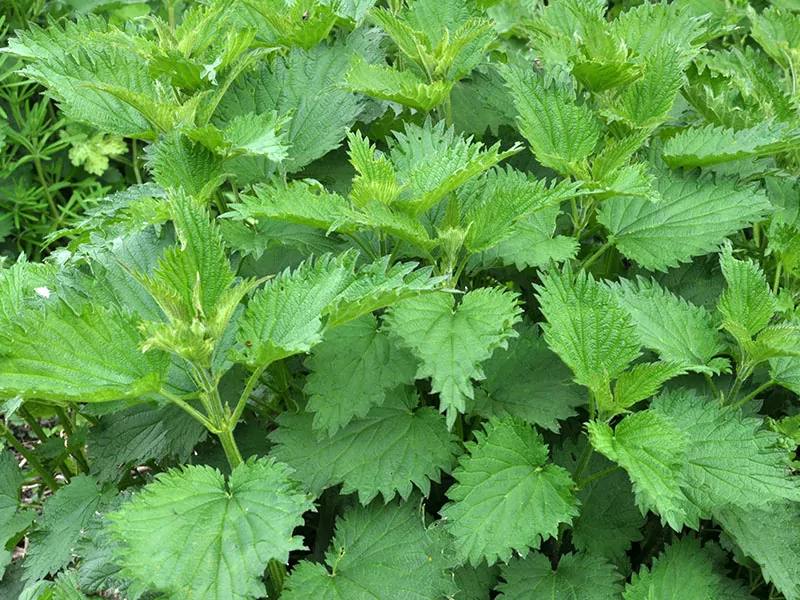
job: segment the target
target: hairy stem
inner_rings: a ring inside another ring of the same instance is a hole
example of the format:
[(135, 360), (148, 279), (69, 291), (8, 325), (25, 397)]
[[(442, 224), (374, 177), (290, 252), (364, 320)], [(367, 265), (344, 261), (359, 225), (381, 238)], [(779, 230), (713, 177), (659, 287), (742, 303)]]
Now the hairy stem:
[(579, 481), (576, 484), (577, 489), (581, 489), (586, 485), (592, 482), (602, 478), (617, 470), (621, 468), (619, 465), (615, 465)]
[(602, 245), (599, 249), (585, 260), (581, 265), (581, 269), (586, 269), (594, 263), (601, 256), (605, 253), (607, 249), (613, 245), (613, 241), (609, 240)]
[(31, 467), (40, 477), (45, 484), (53, 491), (59, 490), (60, 486), (53, 476), (42, 464), (35, 455), (26, 448), (13, 434), (0, 419), (0, 434), (12, 448), (14, 448), (27, 462)]
[(741, 400), (735, 404), (734, 403), (734, 408), (738, 408), (742, 406), (748, 402), (767, 389), (776, 384), (776, 381), (772, 380), (769, 380), (754, 390), (754, 391), (747, 395)]
[(233, 469), (242, 464), (243, 459), (233, 436), (233, 431), (229, 429), (224, 429), (217, 434), (222, 446), (231, 469)]
[(62, 407), (56, 408), (56, 413), (67, 437), (71, 455), (75, 460), (82, 473), (89, 473), (90, 469), (85, 455), (82, 448), (73, 448), (72, 441), (75, 434), (73, 424), (67, 412)]

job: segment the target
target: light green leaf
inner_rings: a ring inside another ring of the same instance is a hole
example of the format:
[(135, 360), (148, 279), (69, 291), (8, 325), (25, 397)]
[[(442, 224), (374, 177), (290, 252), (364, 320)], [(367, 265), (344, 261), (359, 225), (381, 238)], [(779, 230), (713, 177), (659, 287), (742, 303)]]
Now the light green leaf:
[(686, 483), (684, 493), (703, 512), (703, 518), (710, 518), (711, 511), (729, 506), (758, 507), (785, 499), (800, 501), (800, 481), (789, 474), (790, 465), (785, 450), (778, 444), (779, 436), (763, 427), (762, 419), (743, 416), (741, 409), (725, 407), (687, 390), (674, 390), (662, 394), (651, 402), (651, 410), (667, 416), (682, 433), (686, 440), (682, 471)]
[(684, 81), (684, 71), (688, 65), (687, 56), (671, 37), (657, 43), (644, 59), (645, 73), (641, 78), (622, 90), (606, 107), (605, 112), (611, 119), (619, 119), (630, 126), (645, 129), (653, 129), (665, 120)]
[(715, 519), (746, 556), (750, 557), (760, 565), (765, 580), (774, 584), (787, 600), (800, 600), (800, 510), (797, 504), (782, 502), (761, 510), (745, 509), (733, 507), (722, 509), (715, 512)]
[[(592, 452), (581, 475), (583, 482), (578, 481), (580, 488), (576, 494), (581, 504), (580, 514), (572, 525), (572, 542), (578, 550), (615, 561), (622, 557), (631, 547), (632, 543), (642, 539), (641, 529), (645, 522), (645, 518), (635, 504), (635, 499), (630, 480), (625, 471), (619, 468), (612, 472), (607, 471), (615, 465), (600, 453)], [(589, 441), (582, 438), (580, 444), (567, 443), (554, 453), (556, 462), (574, 474)], [(590, 481), (585, 480), (602, 473), (606, 474)]]
[(655, 281), (639, 277), (636, 281), (620, 279), (614, 289), (631, 315), (640, 341), (646, 347), (658, 353), (662, 360), (685, 365), (690, 371), (713, 372), (709, 364), (715, 356), (726, 351), (726, 346), (709, 311), (673, 294)]
[(285, 121), (279, 118), (275, 112), (258, 114), (250, 113), (236, 116), (229, 122), (223, 133), (225, 140), (233, 150), (238, 150), (251, 155), (263, 156), (274, 162), (280, 162), (287, 158), (289, 150), (285, 142), (285, 133), (281, 131)]
[(329, 436), (335, 434), (339, 428), (346, 426), (353, 418), (363, 418), (372, 407), (382, 405), (387, 392), (402, 384), (413, 383), (416, 370), (416, 361), (407, 350), (399, 349), (388, 336), (378, 328), (377, 319), (371, 315), (366, 315), (327, 333), (322, 343), (315, 347), (305, 364), (311, 372), (306, 379), (305, 391), (309, 398), (306, 411), (314, 413), (313, 429)]
[(391, 151), (390, 156), (402, 185), (407, 186), (394, 205), (414, 216), (419, 216), (427, 211), (448, 194), (469, 180), (520, 151), (521, 147), (515, 145), (501, 153), (499, 142), (487, 149), (480, 143), (456, 135), (452, 127), (445, 129), (444, 120), (432, 126), (430, 119), (421, 126), (407, 122), (403, 132), (394, 132), (395, 139), (390, 142)]
[(628, 48), (633, 52), (641, 56), (648, 56), (658, 42), (668, 36), (673, 40), (677, 47), (686, 50), (690, 49), (692, 42), (702, 33), (702, 26), (707, 17), (695, 17), (679, 3), (659, 4), (644, 3), (630, 8), (621, 13), (612, 23), (612, 28), (625, 42)]
[(601, 557), (580, 553), (567, 553), (562, 555), (555, 570), (546, 555), (535, 552), (524, 558), (514, 558), (509, 564), (502, 567), (501, 577), (505, 580), (495, 588), (500, 591), (499, 600), (615, 600), (622, 590), (621, 582), (622, 577), (611, 563)]
[(509, 340), (507, 349), (495, 351), (484, 364), (486, 379), (482, 381), (476, 395), (473, 412), (484, 417), (510, 415), (549, 430), (558, 431), (560, 421), (574, 416), (576, 407), (587, 402), (583, 392), (573, 383), (570, 370), (558, 357), (549, 350), (543, 338), (539, 336), (535, 326), (524, 324), (518, 328), (519, 337)]
[(86, 303), (77, 315), (64, 303), (57, 300), (43, 310), (27, 312), (12, 328), (0, 332), (0, 339), (4, 348), (0, 361), (0, 398), (12, 398), (18, 395), (28, 398), (54, 402), (98, 402), (138, 397), (159, 390), (164, 379), (169, 361), (167, 355), (159, 351), (143, 354), (140, 348), (141, 339), (138, 331), (136, 318), (114, 307), (106, 308)]
[(771, 211), (771, 206), (764, 193), (748, 186), (741, 186), (731, 179), (711, 179), (659, 169), (656, 174), (656, 190), (664, 200), (656, 204), (644, 198), (612, 198), (603, 203), (598, 213), (598, 221), (611, 232), (616, 246), (622, 254), (638, 263), (643, 268), (662, 271), (715, 249), (726, 237), (760, 219)]
[(427, 496), (430, 492), (430, 481), (440, 481), (440, 473), (451, 471), (458, 449), (456, 438), (448, 432), (443, 417), (430, 407), (416, 408), (419, 398), (401, 388), (386, 396), (383, 406), (373, 407), (364, 418), (355, 419), (328, 438), (319, 441), (312, 428), (312, 416), (307, 413), (285, 413), (278, 418), (279, 427), (269, 437), (278, 444), (273, 451), (275, 457), (295, 469), (293, 477), (303, 483), (310, 492), (319, 495), (326, 488), (343, 483), (342, 494), (358, 492), (361, 503), (366, 505), (380, 493), (387, 503), (397, 494), (407, 500), (415, 486)]
[(722, 600), (730, 597), (725, 594), (726, 579), (715, 571), (714, 561), (709, 552), (701, 547), (699, 541), (693, 537), (685, 537), (667, 546), (654, 561), (650, 568), (644, 566), (638, 573), (633, 575), (623, 594), (624, 600)]
[(446, 100), (453, 86), (453, 82), (438, 81), (426, 82), (418, 77), (412, 71), (399, 71), (395, 69), (367, 63), (363, 58), (357, 57), (351, 64), (346, 76), (348, 89), (355, 92), (360, 92), (375, 98), (398, 103), (426, 113), (430, 111)]
[(417, 379), (432, 377), (433, 392), (440, 394), (440, 410), (447, 413), (448, 427), (452, 426), (458, 414), (466, 412), (466, 399), (475, 397), (471, 379), (481, 380), (486, 377), (480, 364), (490, 357), (497, 347), (505, 348), (508, 339), (517, 335), (512, 326), (521, 318), (516, 295), (500, 288), (479, 288), (464, 295), (459, 305), (454, 307), (454, 297), (446, 293), (407, 300), (393, 307), (385, 317), (384, 324), (420, 360)]
[(222, 183), (226, 175), (222, 159), (200, 144), (193, 141), (176, 130), (162, 136), (154, 143), (146, 147), (147, 166), (152, 173), (154, 181), (166, 189), (174, 189), (183, 188), (187, 194), (200, 198), (208, 198)]
[(239, 323), (238, 341), (245, 347), (238, 358), (253, 366), (266, 364), (295, 354), (307, 352), (321, 340), (324, 327), (322, 319), (323, 312), (354, 278), (353, 254), (345, 254), (336, 259), (326, 256), (311, 262), (305, 262), (293, 272), (287, 270), (272, 279), (252, 297)]
[(456, 483), (448, 489), (447, 496), (452, 501), (439, 511), (455, 539), (458, 558), (475, 565), (485, 559), (490, 566), (499, 560), (507, 562), (514, 551), (524, 553), (529, 548), (537, 548), (542, 540), (557, 534), (560, 523), (570, 523), (578, 513), (578, 502), (572, 491), (573, 483), (567, 470), (548, 462), (548, 449), (541, 436), (526, 423), (508, 418), (500, 420), (492, 418), (484, 424), (485, 432), (475, 431), (476, 442), (467, 442), (468, 454), (459, 458), (459, 466), (453, 473)]
[(228, 213), (238, 219), (253, 218), (263, 218), (279, 220), (329, 230), (352, 231), (353, 227), (351, 223), (357, 215), (347, 201), (337, 193), (329, 192), (310, 182), (300, 180), (284, 184), (275, 183), (254, 186), (254, 195), (244, 194), (240, 197), (242, 202), (231, 205), (232, 213)]
[(710, 124), (704, 127), (688, 129), (669, 139), (662, 149), (662, 158), (671, 168), (688, 167), (706, 167), (750, 157), (759, 157), (793, 150), (800, 147), (800, 130), (794, 129), (784, 123), (765, 122), (749, 129), (739, 130), (727, 129)]
[(631, 369), (621, 374), (615, 383), (613, 392), (615, 405), (621, 408), (628, 408), (641, 401), (651, 397), (656, 394), (664, 383), (673, 378), (686, 372), (683, 366), (677, 363), (662, 362), (642, 363), (634, 365)]
[(421, 517), (413, 508), (413, 502), (400, 505), (374, 503), (368, 507), (356, 507), (337, 520), (332, 546), (326, 553), (324, 564), (303, 561), (294, 568), (281, 595), (284, 600), (333, 600), (367, 598), (375, 600), (437, 600), (451, 595), (455, 590), (450, 569), (453, 565), (443, 550), (446, 542), (441, 527), (434, 525), (426, 527)]
[(624, 468), (627, 472), (633, 484), (637, 505), (643, 514), (650, 509), (661, 516), (663, 522), (667, 522), (677, 531), (694, 515), (687, 513), (687, 501), (680, 488), (684, 481), (681, 470), (686, 449), (686, 438), (669, 418), (647, 409), (630, 415), (620, 421), (615, 430), (605, 423), (593, 421), (587, 425), (591, 442), (595, 449)]
[(148, 485), (117, 511), (109, 514), (111, 534), (121, 545), (117, 559), (124, 567), (123, 574), (147, 588), (160, 591), (169, 600), (185, 599), (189, 595), (197, 599), (232, 600), (254, 599), (266, 595), (262, 577), (270, 559), (287, 564), (290, 551), (302, 549), (302, 538), (293, 535), (294, 528), (302, 524), (302, 513), (314, 509), (310, 499), (290, 481), (288, 468), (270, 459), (251, 459), (234, 469), (227, 483), (219, 472), (208, 467), (192, 466), (158, 475), (155, 482)]
[(467, 185), (461, 201), (464, 212), (463, 222), (469, 228), (463, 245), (472, 252), (482, 252), (488, 250), (514, 234), (514, 226), (526, 216), (552, 206), (556, 206), (578, 193), (579, 185), (568, 181), (548, 185), (545, 180), (537, 180), (527, 174), (510, 168), (491, 170), (473, 186)]
[(555, 83), (546, 84), (544, 78), (531, 71), (524, 71), (518, 68), (508, 68), (503, 72), (519, 113), (519, 126), (521, 132), (529, 142), (531, 150), (539, 162), (565, 175), (570, 174), (594, 152), (602, 134), (602, 125), (588, 105), (576, 103), (573, 93)]
[(542, 326), (548, 345), (573, 371), (576, 382), (596, 391), (603, 387), (605, 381), (618, 377), (640, 353), (640, 347), (630, 315), (610, 290), (582, 270), (575, 277), (568, 267), (561, 272), (553, 271), (542, 274), (542, 284), (535, 287), (542, 312), (548, 322)]
[(731, 244), (727, 244), (723, 248), (719, 258), (722, 271), (728, 286), (719, 299), (717, 307), (724, 317), (726, 324), (734, 324), (740, 326), (748, 336), (754, 336), (767, 326), (775, 311), (777, 302), (769, 287), (761, 267), (750, 259), (739, 260), (734, 258)]

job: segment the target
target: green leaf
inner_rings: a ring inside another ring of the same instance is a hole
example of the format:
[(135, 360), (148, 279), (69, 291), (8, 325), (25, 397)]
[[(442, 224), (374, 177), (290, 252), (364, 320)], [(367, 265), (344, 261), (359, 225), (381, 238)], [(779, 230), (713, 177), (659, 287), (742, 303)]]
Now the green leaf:
[(785, 499), (800, 501), (800, 481), (789, 474), (790, 465), (785, 450), (780, 447), (778, 435), (765, 429), (761, 418), (745, 417), (739, 408), (726, 407), (686, 390), (664, 392), (651, 403), (651, 409), (668, 417), (682, 433), (686, 440), (682, 471), (686, 484), (684, 492), (694, 505), (699, 507), (705, 518), (710, 517), (712, 511), (730, 506), (759, 507)]
[(550, 348), (574, 371), (576, 382), (596, 391), (603, 387), (605, 381), (618, 377), (639, 354), (640, 347), (630, 315), (610, 290), (582, 270), (575, 277), (568, 267), (561, 272), (553, 271), (542, 274), (542, 284), (535, 287), (542, 312), (548, 322), (541, 325)]
[(80, 475), (47, 499), (43, 507), (41, 519), (38, 520), (35, 532), (31, 536), (32, 545), (24, 564), (25, 568), (25, 581), (36, 581), (56, 572), (67, 565), (73, 559), (73, 550), (82, 532), (95, 512), (112, 499), (117, 490), (101, 489), (93, 477)]
[(454, 593), (453, 576), (449, 570), (453, 565), (443, 551), (445, 540), (441, 527), (434, 525), (426, 527), (421, 517), (413, 508), (413, 502), (400, 505), (374, 503), (367, 507), (357, 507), (345, 513), (344, 518), (338, 518), (331, 548), (325, 554), (325, 564), (302, 561), (293, 570), (281, 595), (284, 600), (332, 600), (366, 598), (377, 600), (436, 600)]
[(682, 364), (689, 370), (701, 372), (715, 372), (710, 365), (715, 356), (726, 351), (726, 345), (719, 332), (714, 319), (709, 311), (673, 294), (655, 281), (639, 277), (636, 281), (621, 279), (614, 289), (631, 315), (640, 341), (643, 346), (658, 353), (662, 360)]
[(638, 573), (633, 575), (623, 594), (624, 600), (716, 600), (731, 597), (726, 594), (726, 579), (716, 572), (712, 555), (700, 546), (700, 542), (695, 537), (685, 537), (669, 545), (665, 549), (654, 561), (650, 568), (644, 566)]
[(10, 329), (17, 320), (20, 314), (38, 295), (36, 288), (47, 287), (49, 291), (55, 280), (56, 269), (52, 265), (29, 262), (23, 258), (7, 269), (0, 269), (0, 331)]
[(776, 7), (770, 7), (757, 15), (753, 12), (751, 35), (771, 58), (775, 60), (783, 69), (789, 69), (800, 53), (800, 15), (781, 10)]
[(503, 71), (519, 114), (519, 129), (529, 143), (531, 150), (539, 162), (565, 175), (569, 175), (594, 152), (602, 134), (602, 125), (588, 105), (576, 103), (572, 92), (555, 83), (546, 84), (544, 78), (532, 72), (512, 67)]
[(638, 263), (643, 268), (662, 271), (714, 250), (726, 237), (762, 218), (772, 210), (764, 193), (748, 186), (740, 186), (732, 179), (711, 179), (659, 169), (656, 174), (656, 190), (664, 201), (655, 203), (643, 198), (612, 198), (603, 203), (598, 213), (598, 221), (610, 231), (616, 246), (622, 254)]
[(481, 382), (475, 400), (473, 412), (484, 417), (510, 415), (535, 425), (557, 432), (559, 428), (559, 422), (576, 415), (576, 407), (587, 402), (583, 392), (573, 384), (570, 370), (547, 346), (534, 325), (524, 324), (518, 328), (519, 337), (509, 340), (507, 349), (495, 351), (484, 364), (485, 380)]
[(727, 129), (710, 124), (704, 127), (688, 129), (669, 139), (662, 149), (662, 158), (671, 168), (688, 167), (706, 167), (750, 157), (759, 157), (794, 150), (800, 147), (800, 130), (792, 128), (785, 123), (765, 122), (749, 129), (739, 130)]
[(439, 511), (455, 539), (458, 558), (476, 565), (484, 558), (490, 566), (499, 560), (507, 562), (514, 551), (523, 553), (529, 548), (537, 548), (542, 540), (557, 534), (560, 522), (569, 524), (578, 513), (578, 502), (572, 491), (573, 482), (566, 470), (548, 461), (548, 449), (541, 436), (525, 423), (509, 418), (493, 419), (484, 424), (485, 432), (475, 431), (476, 442), (467, 442), (468, 454), (459, 458), (459, 465), (453, 473), (456, 483), (448, 489), (447, 496), (452, 501)]
[(448, 432), (443, 417), (430, 407), (415, 408), (419, 401), (415, 395), (400, 388), (387, 396), (382, 406), (373, 407), (364, 418), (355, 419), (328, 438), (319, 441), (312, 428), (312, 415), (305, 413), (284, 413), (278, 418), (279, 427), (269, 438), (278, 443), (272, 453), (295, 470), (293, 477), (303, 483), (310, 492), (319, 495), (326, 488), (343, 483), (342, 494), (358, 492), (361, 503), (366, 505), (380, 493), (387, 503), (397, 494), (407, 500), (415, 485), (427, 496), (430, 492), (430, 481), (440, 481), (440, 473), (451, 471), (458, 449), (456, 438)]
[(287, 158), (289, 150), (285, 142), (285, 133), (280, 132), (284, 124), (284, 120), (279, 118), (275, 112), (257, 114), (249, 113), (234, 117), (228, 124), (223, 133), (225, 142), (233, 149), (251, 155), (263, 156), (274, 162), (280, 162)]
[(580, 185), (567, 181), (549, 184), (544, 180), (537, 180), (524, 173), (509, 168), (492, 170), (470, 187), (461, 199), (462, 206), (465, 211), (464, 222), (469, 228), (464, 243), (465, 247), (472, 252), (482, 252), (488, 250), (513, 235), (516, 223), (527, 216), (551, 206), (555, 206), (577, 194)]
[(472, 178), (522, 150), (516, 145), (501, 153), (499, 142), (485, 150), (482, 143), (456, 136), (453, 127), (446, 129), (443, 120), (433, 126), (428, 118), (422, 126), (407, 122), (403, 132), (395, 132), (390, 154), (401, 184), (408, 186), (395, 202), (395, 206), (414, 216), (419, 216), (427, 211), (448, 194)]
[(372, 407), (382, 405), (387, 392), (400, 385), (413, 383), (416, 369), (416, 361), (407, 350), (397, 348), (391, 339), (378, 328), (377, 319), (371, 315), (366, 315), (327, 333), (322, 343), (315, 347), (305, 364), (311, 372), (306, 379), (305, 391), (309, 398), (306, 411), (314, 413), (313, 429), (329, 436), (335, 434), (339, 428), (346, 426), (353, 418), (363, 418)]
[(251, 459), (234, 469), (227, 483), (219, 472), (208, 467), (192, 466), (157, 475), (155, 482), (148, 485), (117, 511), (109, 514), (111, 534), (121, 545), (117, 559), (124, 567), (123, 573), (144, 587), (160, 591), (165, 598), (232, 599), (254, 599), (266, 595), (262, 577), (269, 560), (288, 563), (289, 552), (303, 548), (301, 538), (291, 534), (302, 522), (302, 513), (314, 509), (310, 499), (290, 481), (288, 468), (270, 459)]
[(500, 591), (499, 600), (615, 600), (622, 590), (621, 582), (622, 578), (613, 565), (603, 558), (584, 553), (567, 553), (562, 555), (555, 570), (546, 555), (536, 552), (524, 558), (514, 558), (509, 564), (502, 567), (501, 577), (505, 580), (495, 588)]
[(375, 98), (398, 103), (419, 110), (426, 114), (446, 100), (453, 86), (453, 82), (436, 81), (428, 83), (423, 80), (410, 71), (399, 71), (395, 69), (367, 63), (362, 57), (356, 57), (351, 64), (346, 76), (347, 80), (347, 88), (355, 92), (360, 92)]
[[(619, 468), (609, 473), (614, 464), (599, 453), (592, 452), (581, 475), (583, 482), (578, 481), (579, 489), (576, 495), (581, 504), (580, 514), (572, 525), (572, 542), (578, 550), (615, 561), (622, 557), (631, 547), (632, 543), (641, 540), (643, 536), (640, 530), (646, 520), (636, 505), (631, 483), (625, 471)], [(589, 441), (582, 438), (581, 444), (565, 443), (563, 448), (555, 453), (555, 460), (574, 474)], [(595, 474), (598, 478), (588, 481)]]
[(680, 49), (689, 50), (695, 38), (699, 36), (702, 31), (702, 26), (707, 17), (695, 17), (685, 7), (685, 3), (655, 4), (645, 3), (630, 8), (621, 13), (612, 23), (613, 30), (624, 40), (628, 48), (633, 52), (641, 56), (648, 56), (656, 45), (668, 35)]
[(146, 404), (138, 404), (124, 410), (100, 417), (99, 424), (89, 430), (87, 442), (93, 475), (101, 481), (115, 481), (127, 473), (124, 467), (144, 464), (151, 460), (159, 460), (174, 456), (183, 462), (188, 459), (194, 447), (202, 437), (205, 428), (181, 408), (173, 404), (156, 408)]
[(315, 345), (321, 341), (324, 328), (322, 317), (323, 312), (353, 279), (353, 256), (349, 254), (336, 259), (327, 256), (301, 264), (294, 272), (287, 270), (272, 279), (252, 297), (239, 323), (238, 341), (245, 347), (238, 358), (251, 366), (264, 365), (295, 354), (307, 352)]
[(561, 207), (553, 206), (537, 212), (516, 222), (510, 230), (510, 236), (485, 253), (485, 261), (491, 261), (495, 255), (505, 265), (514, 266), (520, 271), (529, 267), (543, 267), (549, 265), (551, 261), (560, 262), (572, 259), (577, 255), (579, 244), (572, 236), (554, 235)]
[(662, 362), (642, 363), (634, 365), (630, 370), (621, 374), (615, 383), (613, 393), (615, 405), (621, 408), (627, 408), (656, 394), (664, 383), (673, 378), (686, 372), (682, 365), (676, 363)]
[(267, 218), (329, 230), (353, 231), (352, 221), (356, 218), (356, 213), (345, 199), (338, 194), (327, 191), (312, 183), (300, 180), (284, 184), (273, 183), (268, 185), (258, 185), (253, 188), (255, 195), (242, 194), (240, 203), (231, 204), (232, 216), (238, 219), (253, 218)]
[(480, 380), (485, 378), (481, 363), (490, 357), (495, 348), (506, 348), (508, 338), (517, 336), (512, 326), (519, 321), (521, 312), (516, 295), (500, 288), (479, 288), (466, 293), (457, 308), (453, 295), (441, 294), (407, 300), (393, 307), (384, 319), (385, 326), (421, 361), (416, 374), (417, 379), (431, 377), (433, 392), (440, 394), (440, 410), (447, 413), (448, 427), (452, 426), (458, 414), (466, 412), (466, 399), (475, 397), (471, 379)]
[(722, 509), (715, 512), (715, 520), (719, 522), (727, 534), (746, 556), (750, 557), (760, 565), (765, 581), (772, 582), (787, 600), (800, 600), (800, 510), (797, 504), (784, 502), (773, 505), (764, 510), (745, 509), (733, 507)]
[(21, 317), (13, 328), (0, 332), (0, 339), (4, 348), (0, 361), (0, 398), (12, 398), (18, 395), (50, 402), (98, 402), (139, 397), (159, 390), (164, 379), (169, 361), (168, 356), (158, 351), (142, 354), (136, 318), (114, 307), (106, 308), (92, 304), (85, 304), (78, 315), (64, 303), (57, 300), (40, 311), (31, 311)]
[(35, 511), (26, 509), (21, 510), (20, 493), (20, 488), (26, 477), (12, 451), (4, 450), (0, 452), (0, 580), (2, 580), (5, 568), (12, 562), (12, 553), (9, 544), (14, 543), (31, 524), (36, 516)]
[(618, 423), (615, 430), (605, 423), (592, 421), (587, 426), (592, 444), (597, 451), (622, 466), (627, 472), (633, 484), (637, 505), (643, 514), (648, 510), (655, 512), (674, 529), (679, 530), (692, 515), (687, 513), (687, 501), (680, 488), (684, 481), (681, 472), (684, 455), (686, 451), (686, 441), (682, 433), (669, 418), (651, 410), (646, 410), (627, 416)]
[(684, 81), (684, 72), (688, 64), (687, 56), (671, 37), (656, 44), (644, 59), (645, 73), (641, 78), (625, 88), (607, 106), (604, 112), (613, 120), (619, 119), (631, 127), (653, 129), (666, 120), (669, 112)]
[(769, 287), (761, 267), (750, 259), (739, 260), (734, 258), (732, 246), (728, 244), (723, 247), (720, 257), (722, 271), (728, 286), (719, 299), (717, 307), (724, 318), (726, 326), (732, 324), (740, 326), (748, 336), (754, 336), (767, 326), (775, 311), (777, 302)]
[(166, 189), (174, 189), (183, 188), (187, 194), (200, 198), (207, 198), (221, 185), (225, 178), (225, 173), (222, 160), (200, 144), (194, 142), (176, 130), (161, 137), (146, 148), (147, 165), (152, 173), (154, 181)]
[[(292, 117), (287, 125), (285, 142), (289, 146), (288, 157), (280, 165), (288, 172), (296, 172), (338, 146), (345, 136), (347, 130), (364, 110), (364, 103), (359, 97), (343, 88), (350, 59), (356, 55), (364, 55), (370, 60), (377, 55), (378, 32), (362, 28), (331, 44), (321, 42), (306, 52), (298, 47), (291, 48), (286, 56), (278, 57), (273, 61), (264, 61), (258, 69), (239, 78), (223, 97), (214, 116), (214, 123), (222, 128), (238, 116), (250, 113), (261, 115), (275, 111), (279, 117)], [(272, 167), (264, 168), (258, 165), (257, 172), (244, 178), (251, 180), (263, 179)]]

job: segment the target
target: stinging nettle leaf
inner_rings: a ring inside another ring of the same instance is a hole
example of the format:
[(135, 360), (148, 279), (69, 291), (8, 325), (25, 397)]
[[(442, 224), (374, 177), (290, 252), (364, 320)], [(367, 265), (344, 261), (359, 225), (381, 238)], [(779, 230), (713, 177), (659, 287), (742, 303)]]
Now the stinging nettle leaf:
[(363, 418), (354, 419), (330, 437), (320, 440), (312, 428), (312, 416), (307, 413), (285, 413), (278, 418), (279, 427), (269, 437), (278, 444), (273, 451), (274, 456), (294, 469), (293, 477), (303, 483), (310, 492), (320, 495), (325, 488), (343, 483), (342, 494), (357, 492), (361, 503), (365, 505), (370, 502), (380, 493), (387, 502), (397, 494), (407, 500), (415, 485), (426, 497), (430, 492), (430, 481), (439, 481), (441, 472), (449, 472), (452, 468), (458, 448), (455, 436), (448, 432), (443, 416), (430, 406), (417, 408), (418, 398), (402, 387), (388, 394), (382, 406), (373, 407)]
[(582, 270), (575, 277), (569, 267), (560, 272), (554, 270), (542, 274), (542, 284), (535, 287), (542, 312), (548, 322), (541, 325), (551, 349), (572, 369), (577, 383), (588, 387), (596, 393), (606, 381), (618, 377), (640, 353), (640, 347), (630, 315), (608, 288)]
[(159, 351), (143, 354), (140, 348), (141, 339), (135, 317), (113, 306), (107, 308), (91, 304), (84, 305), (78, 315), (61, 301), (54, 298), (54, 303), (46, 306), (43, 310), (29, 311), (13, 327), (0, 333), (4, 349), (0, 359), (0, 398), (20, 396), (58, 403), (69, 402), (100, 402), (139, 397), (159, 390), (164, 379), (169, 362), (168, 356)]
[(630, 415), (620, 421), (614, 430), (607, 424), (596, 421), (589, 422), (587, 426), (591, 443), (597, 451), (622, 466), (627, 472), (633, 484), (637, 505), (643, 514), (648, 510), (652, 510), (661, 516), (662, 522), (667, 522), (674, 530), (680, 530), (687, 521), (696, 524), (697, 519), (687, 508), (688, 503), (680, 488), (684, 481), (681, 470), (686, 447), (685, 437), (669, 418), (647, 409)]
[(382, 405), (387, 392), (400, 385), (413, 383), (417, 366), (416, 361), (407, 350), (398, 348), (385, 332), (380, 331), (376, 318), (371, 315), (366, 315), (327, 333), (322, 343), (314, 348), (305, 364), (311, 372), (306, 379), (305, 391), (309, 398), (306, 410), (314, 413), (313, 429), (329, 436), (335, 434), (339, 428), (346, 426), (353, 418), (363, 418), (372, 407)]
[(555, 570), (546, 555), (535, 552), (524, 558), (514, 558), (509, 564), (502, 567), (501, 576), (504, 580), (496, 588), (500, 593), (498, 600), (615, 600), (622, 590), (621, 582), (622, 578), (613, 565), (604, 558), (582, 553), (567, 553), (562, 555)]
[(302, 561), (293, 570), (281, 595), (286, 600), (332, 600), (366, 598), (377, 600), (438, 600), (452, 595), (455, 591), (451, 569), (454, 565), (444, 550), (446, 542), (442, 529), (437, 523), (426, 527), (421, 517), (413, 508), (414, 503), (380, 505), (376, 502), (367, 507), (358, 506), (346, 512), (343, 518), (338, 518), (331, 548), (325, 553), (325, 564)]
[(689, 370), (701, 372), (715, 372), (709, 364), (715, 356), (726, 351), (726, 345), (719, 332), (717, 324), (709, 311), (673, 294), (655, 281), (639, 277), (636, 281), (621, 279), (613, 288), (631, 315), (642, 345), (658, 353), (662, 360), (684, 365)]
[(440, 410), (447, 413), (448, 427), (452, 426), (458, 414), (466, 412), (466, 400), (475, 397), (472, 381), (485, 379), (481, 363), (490, 357), (496, 348), (505, 348), (508, 339), (517, 335), (513, 328), (521, 313), (516, 294), (499, 288), (479, 288), (464, 295), (456, 308), (453, 295), (441, 294), (407, 300), (393, 307), (384, 318), (384, 324), (420, 361), (416, 375), (418, 379), (431, 377), (434, 392), (440, 395)]
[(573, 492), (573, 482), (567, 470), (548, 462), (548, 449), (541, 436), (526, 423), (509, 418), (499, 419), (493, 418), (484, 424), (484, 432), (475, 431), (476, 442), (467, 442), (468, 454), (459, 458), (459, 465), (453, 473), (456, 483), (447, 490), (450, 501), (440, 512), (447, 524), (448, 531), (456, 538), (456, 553), (458, 558), (476, 565), (485, 559), (489, 566), (498, 561), (508, 562), (514, 550), (521, 553), (539, 546), (542, 540), (556, 535), (561, 522), (569, 524), (578, 513), (578, 502)]
[(565, 175), (570, 174), (594, 152), (602, 134), (601, 124), (588, 105), (575, 103), (572, 93), (555, 83), (547, 84), (542, 76), (516, 68), (508, 68), (502, 72), (511, 91), (519, 114), (519, 128), (529, 143), (532, 151), (539, 162)]
[(289, 552), (303, 548), (302, 539), (291, 534), (302, 522), (302, 513), (313, 509), (312, 501), (289, 478), (289, 469), (271, 459), (250, 459), (235, 468), (227, 482), (218, 471), (209, 467), (193, 466), (160, 474), (130, 501), (108, 516), (112, 538), (120, 543), (117, 559), (123, 566), (123, 575), (150, 589), (158, 590), (171, 600), (185, 599), (189, 594), (193, 598), (212, 600), (254, 600), (266, 594), (262, 578), (269, 560), (288, 563)]
[(656, 204), (644, 198), (612, 198), (603, 203), (598, 213), (598, 221), (611, 232), (615, 245), (620, 252), (646, 269), (662, 271), (715, 249), (726, 237), (759, 220), (773, 210), (764, 193), (750, 186), (740, 186), (731, 179), (712, 179), (658, 169), (656, 173), (656, 190), (664, 200)]

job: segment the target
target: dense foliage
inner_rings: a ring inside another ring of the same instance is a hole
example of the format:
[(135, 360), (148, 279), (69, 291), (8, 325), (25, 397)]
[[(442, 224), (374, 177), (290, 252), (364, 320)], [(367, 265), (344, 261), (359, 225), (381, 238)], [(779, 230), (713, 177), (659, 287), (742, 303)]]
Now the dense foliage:
[(42, 2), (14, 11), (0, 77), (0, 230), (8, 257), (0, 266), (0, 505), (0, 597), (30, 600), (106, 597), (134, 599), (507, 600), (800, 600), (800, 479), (795, 474), (800, 431), (800, 92), (800, 3), (795, 0), (680, 0), (664, 3), (588, 0), (389, 0), (211, 0), (193, 3), (75, 2), (45, 20)]

